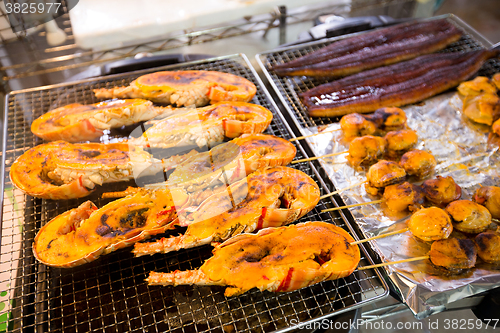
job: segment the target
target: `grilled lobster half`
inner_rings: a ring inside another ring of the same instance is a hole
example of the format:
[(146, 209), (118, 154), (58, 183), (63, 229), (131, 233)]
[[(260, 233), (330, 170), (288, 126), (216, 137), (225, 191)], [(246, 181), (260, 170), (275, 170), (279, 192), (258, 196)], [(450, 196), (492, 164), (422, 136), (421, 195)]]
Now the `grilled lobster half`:
[(144, 98), (158, 103), (171, 104), (177, 106), (201, 106), (222, 101), (237, 101), (248, 102), (253, 98), (256, 93), (256, 86), (251, 82), (244, 78), (233, 74), (214, 71), (189, 70), (187, 71), (164, 71), (148, 74), (141, 76), (132, 82), (129, 86), (123, 87), (116, 87), (108, 89), (105, 88), (93, 90), (97, 98)]
[(95, 190), (96, 186), (106, 183), (131, 180), (136, 175), (153, 175), (162, 170), (162, 163), (140, 148), (131, 146), (126, 143), (115, 143), (111, 144), (89, 143), (73, 144), (62, 141), (55, 141), (49, 143), (36, 146), (28, 150), (13, 163), (10, 170), (10, 177), (13, 184), (27, 194), (38, 198), (59, 200), (63, 199), (80, 198), (88, 195)]
[(225, 296), (233, 296), (241, 294), (253, 288), (275, 292), (285, 292), (300, 289), (323, 281), (336, 279), (348, 276), (355, 270), (360, 260), (360, 252), (357, 245), (350, 245), (354, 240), (347, 232), (340, 228), (325, 222), (307, 222), (285, 227), (269, 228), (260, 231), (256, 234), (244, 234), (236, 236), (219, 245), (214, 249), (213, 254), (198, 270), (180, 271), (175, 271), (171, 273), (163, 273), (151, 272), (147, 280), (150, 285), (171, 285), (175, 286), (183, 284), (214, 285), (228, 286), (225, 291)]
[[(156, 234), (161, 233), (170, 228), (170, 222), (176, 218), (175, 203), (182, 206), (188, 199), (180, 191), (173, 194), (168, 190), (152, 191), (143, 190), (132, 195), (112, 202), (99, 209), (91, 201), (86, 201), (78, 207), (60, 215), (50, 221), (40, 229), (34, 240), (33, 249), (35, 257), (41, 262), (49, 266), (68, 268), (90, 262), (102, 255), (130, 245)], [(174, 203), (173, 196), (176, 198)]]
[(158, 121), (155, 121), (153, 126), (149, 128), (137, 138), (129, 141), (130, 143), (146, 147), (167, 148), (196, 145), (200, 147), (207, 146), (213, 146), (220, 143), (226, 138), (234, 138), (244, 134), (261, 133), (268, 127), (272, 120), (273, 116), (269, 110), (259, 105), (242, 102), (221, 102), (205, 107), (192, 109), (188, 108), (183, 112), (179, 112), (174, 115)]
[(270, 226), (279, 226), (290, 223), (313, 209), (319, 200), (319, 188), (312, 179), (300, 171), (285, 167), (269, 167), (258, 171), (233, 184), (225, 190), (214, 194), (197, 206), (190, 206), (190, 196), (181, 188), (157, 190), (140, 190), (133, 194), (110, 203), (99, 209), (89, 201), (76, 208), (57, 216), (42, 227), (36, 236), (33, 247), (36, 258), (46, 265), (58, 267), (73, 267), (96, 259), (101, 255), (131, 245), (152, 235), (162, 233), (177, 226), (189, 226), (184, 236), (168, 238), (172, 246), (165, 247), (169, 242), (144, 243), (140, 254), (149, 254), (176, 250), (228, 239), (230, 236)]
[(112, 100), (88, 105), (84, 105), (77, 103), (68, 105), (51, 110), (41, 116), (34, 121), (31, 126), (31, 131), (39, 137), (47, 141), (63, 140), (69, 142), (90, 141), (98, 138), (103, 135), (103, 131), (113, 128), (117, 128), (130, 125), (157, 117), (164, 117), (172, 114), (176, 110), (169, 107), (155, 107), (151, 101), (140, 99), (129, 99), (125, 100)]
[(133, 251), (137, 256), (158, 253), (165, 253), (182, 249), (195, 247), (214, 242), (222, 242), (237, 234), (252, 232), (263, 228), (280, 226), (288, 224), (303, 216), (313, 209), (319, 201), (320, 193), (318, 186), (309, 176), (299, 170), (281, 166), (259, 169), (247, 177), (230, 185), (223, 191), (213, 194), (196, 207), (187, 207), (179, 211), (176, 224), (187, 228), (183, 235), (161, 239), (155, 242), (143, 243), (136, 244)]

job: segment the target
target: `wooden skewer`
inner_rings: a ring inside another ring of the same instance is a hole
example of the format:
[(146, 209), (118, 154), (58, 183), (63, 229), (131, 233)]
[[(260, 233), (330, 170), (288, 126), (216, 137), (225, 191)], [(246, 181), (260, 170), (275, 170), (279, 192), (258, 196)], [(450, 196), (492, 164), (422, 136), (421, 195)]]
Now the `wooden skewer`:
[(358, 186), (368, 182), (367, 180), (360, 182), (349, 186), (342, 189), (337, 190), (328, 194), (324, 195), (320, 197), (320, 200), (334, 195), (336, 194), (344, 191)]
[(429, 257), (427, 254), (426, 256), (422, 256), (418, 257), (395, 261), (390, 262), (386, 262), (378, 264), (360, 267), (358, 267), (358, 270), (364, 270), (369, 269), (386, 266), (402, 263), (416, 261), (422, 260), (429, 259)]
[(382, 234), (364, 239), (350, 243), (351, 245), (355, 245), (369, 241), (382, 238), (393, 235), (403, 233), (410, 230), (409, 228), (404, 228), (399, 230), (398, 230)]
[(297, 160), (291, 162), (291, 164), (294, 164), (302, 162), (310, 161), (322, 158), (330, 157), (340, 155), (346, 153), (348, 153), (348, 151), (344, 151), (342, 152), (338, 152), (321, 156), (318, 157), (314, 157)]
[(297, 141), (298, 140), (302, 140), (302, 139), (311, 137), (316, 136), (322, 134), (330, 133), (342, 130), (340, 129), (335, 129), (335, 130), (319, 132), (314, 134), (303, 136), (298, 137), (288, 140), (291, 142)]
[(379, 199), (381, 200), (376, 200), (368, 202), (364, 202), (355, 204), (342, 206), (338, 207), (331, 208), (320, 211), (322, 212), (326, 212), (340, 210), (345, 208), (349, 208), (366, 205), (382, 203), (385, 200)]

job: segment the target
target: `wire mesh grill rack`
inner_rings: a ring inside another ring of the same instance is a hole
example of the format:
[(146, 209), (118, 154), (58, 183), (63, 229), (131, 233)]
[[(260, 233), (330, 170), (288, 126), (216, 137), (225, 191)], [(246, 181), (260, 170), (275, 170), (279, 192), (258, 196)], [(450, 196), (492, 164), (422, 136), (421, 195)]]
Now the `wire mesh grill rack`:
[[(221, 287), (150, 287), (144, 280), (150, 271), (166, 271), (196, 269), (211, 255), (211, 246), (206, 246), (163, 255), (134, 258), (129, 249), (119, 250), (90, 263), (71, 269), (52, 268), (36, 262), (32, 252), (32, 243), (37, 231), (53, 217), (75, 207), (86, 200), (92, 200), (99, 207), (110, 201), (101, 199), (98, 192), (85, 199), (58, 201), (35, 199), (14, 189), (8, 177), (10, 167), (15, 159), (28, 149), (43, 142), (30, 133), (30, 122), (51, 108), (71, 103), (97, 103), (91, 89), (128, 84), (146, 70), (123, 75), (117, 75), (101, 79), (14, 92), (6, 97), (6, 107), (5, 194), (3, 208), (0, 281), (10, 305), (0, 312), (0, 318), (7, 331), (93, 332), (154, 331), (189, 332), (264, 332), (295, 329), (292, 323), (313, 322), (367, 304), (387, 296), (388, 288), (377, 270), (358, 271), (343, 279), (325, 282), (293, 292), (277, 294), (252, 290), (239, 297), (226, 298)], [(242, 54), (186, 64), (170, 66), (165, 69), (186, 69), (215, 70), (240, 75), (255, 83), (258, 89), (253, 102), (271, 109), (275, 117), (266, 133), (286, 138), (292, 137), (290, 128), (280, 115), (247, 59)], [(320, 211), (330, 206), (328, 202), (322, 200), (317, 207), (298, 222), (314, 220), (330, 221), (345, 228), (350, 229), (342, 215), (332, 215)], [(297, 168), (308, 174), (322, 186), (326, 186), (310, 163), (300, 163)], [(119, 183), (105, 188), (107, 190), (122, 190), (131, 183)], [(297, 159), (306, 156), (299, 145)], [(365, 252), (362, 263), (370, 261)]]
[[(339, 117), (325, 117), (313, 118), (308, 116), (306, 107), (303, 104), (299, 97), (300, 93), (307, 91), (317, 86), (328, 82), (328, 79), (322, 78), (302, 77), (280, 77), (272, 71), (272, 66), (288, 62), (317, 50), (336, 41), (346, 37), (341, 37), (310, 43), (275, 51), (268, 52), (257, 55), (257, 59), (265, 74), (284, 105), (298, 127), (301, 131), (305, 128), (327, 125), (339, 121)], [(465, 33), (461, 39), (439, 52), (464, 52), (487, 48), (491, 47), (491, 44), (465, 23), (455, 16), (451, 15), (432, 18), (435, 19), (446, 17), (452, 22), (464, 30)], [(500, 61), (497, 59), (491, 59), (484, 64), (478, 74), (490, 76), (494, 73), (500, 71)]]

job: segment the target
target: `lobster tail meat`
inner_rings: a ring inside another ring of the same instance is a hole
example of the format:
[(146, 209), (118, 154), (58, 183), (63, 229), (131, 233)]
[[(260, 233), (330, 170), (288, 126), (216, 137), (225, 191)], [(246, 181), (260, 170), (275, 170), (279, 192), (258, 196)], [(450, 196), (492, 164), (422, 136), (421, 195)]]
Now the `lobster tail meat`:
[(247, 136), (234, 139), (230, 141), (214, 147), (209, 151), (197, 154), (187, 159), (178, 165), (168, 179), (167, 183), (152, 184), (147, 186), (149, 188), (162, 188), (166, 185), (172, 187), (177, 186), (181, 186), (191, 192), (199, 191), (223, 185), (231, 184), (245, 177), (251, 173), (259, 169), (270, 166), (288, 165), (296, 155), (296, 149), (294, 145), (288, 141), (274, 136), (262, 134), (252, 134)]
[(271, 111), (259, 105), (242, 102), (221, 102), (206, 107), (194, 109), (186, 109), (186, 111), (166, 118), (159, 121), (149, 128), (136, 139), (129, 141), (134, 144), (147, 147), (166, 148), (196, 145), (200, 147), (207, 146), (213, 146), (220, 143), (226, 138), (235, 138), (244, 134), (262, 133), (268, 127), (271, 122), (273, 117)]
[(39, 137), (48, 141), (63, 140), (69, 142), (73, 142), (93, 140), (98, 138), (102, 135), (104, 130), (131, 125), (143, 121), (149, 120), (160, 115), (165, 116), (173, 113), (174, 108), (154, 107), (152, 102), (140, 99), (129, 99), (127, 100), (114, 100), (106, 101), (89, 105), (75, 104), (68, 105), (49, 111), (38, 118), (32, 123), (31, 128), (32, 132)]
[(190, 71), (164, 71), (148, 74), (141, 76), (134, 81), (127, 87), (117, 87), (109, 89), (104, 88), (93, 90), (97, 98), (142, 98), (150, 100), (154, 102), (174, 105), (178, 107), (185, 106), (204, 106), (210, 103), (214, 103), (222, 101), (235, 101), (248, 102), (253, 98), (256, 93), (256, 86), (248, 80), (239, 76), (227, 73), (212, 71), (188, 70)]
[(170, 228), (171, 223), (176, 217), (176, 205), (182, 206), (187, 199), (179, 192), (175, 194), (175, 203), (170, 192), (166, 190), (160, 191), (150, 191), (142, 190), (133, 195), (112, 202), (99, 209), (92, 202), (88, 201), (79, 206), (60, 215), (50, 221), (40, 229), (35, 238), (33, 248), (35, 257), (45, 265), (65, 268), (80, 265), (94, 260), (103, 255), (127, 246), (156, 234), (161, 233)]
[(38, 198), (58, 200), (85, 197), (95, 190), (96, 186), (105, 183), (131, 180), (136, 175), (154, 174), (162, 170), (161, 162), (154, 159), (151, 155), (140, 148), (131, 146), (126, 143), (115, 143), (111, 144), (89, 143), (73, 144), (62, 141), (56, 141), (36, 146), (28, 150), (13, 163), (10, 170), (10, 177), (13, 184), (27, 194)]
[(275, 292), (285, 292), (300, 289), (327, 280), (333, 280), (350, 275), (356, 268), (360, 260), (360, 252), (357, 245), (350, 245), (354, 240), (345, 230), (331, 224), (323, 222), (307, 222), (291, 226), (265, 229), (260, 231), (256, 234), (244, 234), (236, 236), (215, 247), (213, 254), (198, 270), (163, 273), (151, 272), (146, 281), (151, 285), (179, 285), (184, 284), (223, 285), (228, 286), (225, 292), (225, 296), (233, 296), (241, 294), (253, 288)]
[(320, 193), (318, 185), (308, 176), (299, 170), (278, 166), (258, 170), (247, 177), (228, 186), (227, 190), (219, 192), (209, 197), (198, 206), (186, 208), (178, 212), (178, 225), (188, 227), (183, 235), (169, 238), (164, 238), (154, 243), (140, 243), (136, 244), (133, 251), (137, 256), (158, 253), (165, 253), (185, 248), (190, 248), (214, 242), (222, 242), (235, 235), (245, 232), (250, 232), (268, 227), (275, 227), (288, 224), (300, 218), (313, 209), (319, 201)]
[(320, 85), (301, 94), (299, 94), (311, 117), (328, 117), (341, 116), (352, 112), (365, 113), (372, 112), (379, 108), (390, 106), (402, 106), (420, 101), (445, 91), (457, 85), (477, 72), (485, 61), (490, 58), (498, 55), (498, 51), (482, 50), (463, 53), (445, 53), (425, 55), (406, 61), (362, 72)]
[(301, 76), (299, 75), (336, 77), (350, 75), (365, 70), (414, 58), (421, 55), (428, 54), (443, 49), (447, 45), (458, 40), (463, 34), (456, 26), (446, 19), (405, 23), (343, 39), (304, 56), (286, 63), (274, 66), (273, 69), (278, 75)]

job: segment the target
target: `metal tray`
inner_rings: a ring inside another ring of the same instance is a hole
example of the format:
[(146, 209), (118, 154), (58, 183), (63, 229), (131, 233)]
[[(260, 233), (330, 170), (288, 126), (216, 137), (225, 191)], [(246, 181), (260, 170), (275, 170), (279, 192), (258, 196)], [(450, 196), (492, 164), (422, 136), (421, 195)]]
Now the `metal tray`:
[[(156, 331), (187, 332), (264, 332), (293, 330), (296, 324), (314, 322), (371, 303), (388, 295), (388, 287), (377, 270), (357, 271), (346, 278), (322, 283), (293, 292), (277, 294), (252, 290), (239, 297), (226, 298), (223, 293), (224, 288), (187, 286), (175, 287), (148, 286), (144, 280), (150, 270), (163, 271), (193, 269), (200, 266), (211, 254), (211, 246), (206, 246), (163, 255), (134, 258), (129, 249), (123, 249), (76, 268), (66, 269), (51, 268), (37, 262), (32, 253), (32, 242), (37, 231), (52, 218), (90, 199), (99, 207), (110, 201), (100, 199), (100, 192), (84, 199), (59, 201), (35, 199), (13, 188), (8, 176), (12, 162), (26, 150), (43, 142), (29, 131), (32, 120), (52, 108), (71, 103), (93, 103), (98, 102), (91, 89), (128, 84), (138, 76), (153, 71), (149, 70), (14, 92), (7, 95), (5, 104), (3, 164), (4, 190), (1, 248), (0, 279), (5, 307), (0, 312), (1, 324), (9, 331), (91, 332)], [(154, 70), (214, 70), (240, 75), (255, 83), (258, 89), (253, 101), (273, 111), (274, 118), (266, 133), (292, 139), (293, 133), (244, 55), (230, 56), (159, 68)], [(315, 209), (299, 221), (319, 220), (331, 222), (350, 230), (343, 215), (322, 213), (321, 210), (331, 206), (328, 200), (322, 200)], [(301, 163), (296, 167), (312, 177), (323, 189), (327, 186), (311, 163)], [(125, 189), (131, 183), (119, 183), (106, 187), (107, 191)], [(297, 158), (307, 157), (299, 144)], [(364, 252), (362, 264), (373, 262)], [(103, 141), (109, 141), (111, 137), (105, 137)]]
[[(299, 93), (310, 89), (326, 82), (326, 79), (305, 77), (281, 77), (272, 72), (271, 66), (303, 56), (333, 42), (347, 37), (343, 36), (282, 49), (272, 51), (257, 55), (257, 60), (269, 82), (282, 102), (289, 117), (297, 127), (301, 135), (306, 135), (317, 132), (319, 128), (331, 125), (329, 129), (334, 126), (338, 127), (339, 118), (312, 118), (307, 115), (306, 108), (298, 97)], [(434, 313), (445, 310), (447, 303), (484, 291), (484, 288), (462, 288), (468, 290), (458, 290), (451, 296), (445, 293), (431, 293), (419, 292), (412, 281), (392, 275), (392, 270), (389, 268), (384, 270), (390, 278), (391, 286), (400, 297), (402, 301), (408, 305), (417, 318), (422, 318)], [(460, 52), (480, 49), (491, 48), (492, 44), (457, 17), (452, 15), (444, 15), (433, 19), (446, 18), (464, 31), (464, 36), (458, 41), (448, 46), (443, 52)], [(346, 186), (345, 181), (354, 179), (348, 179), (349, 175), (338, 172), (335, 176), (327, 162), (323, 163), (317, 162), (316, 166), (319, 171), (324, 172), (334, 184), (343, 184), (339, 188)], [(495, 73), (500, 71), (500, 59), (491, 59), (484, 64), (478, 74), (490, 77)], [(345, 209), (347, 218), (353, 220), (353, 224), (357, 225), (364, 237), (369, 236), (363, 218), (368, 216), (353, 215)], [(327, 144), (319, 139), (307, 141), (313, 144), (310, 148), (313, 154), (320, 155), (327, 152), (323, 151)], [(370, 242), (373, 257), (384, 256), (376, 241)], [(482, 283), (486, 289), (496, 287), (491, 282)], [(341, 205), (341, 197), (336, 196), (336, 204)], [(352, 196), (350, 192), (342, 196)], [(341, 147), (338, 151), (342, 151), (346, 147)], [(328, 137), (335, 137), (335, 134)]]

